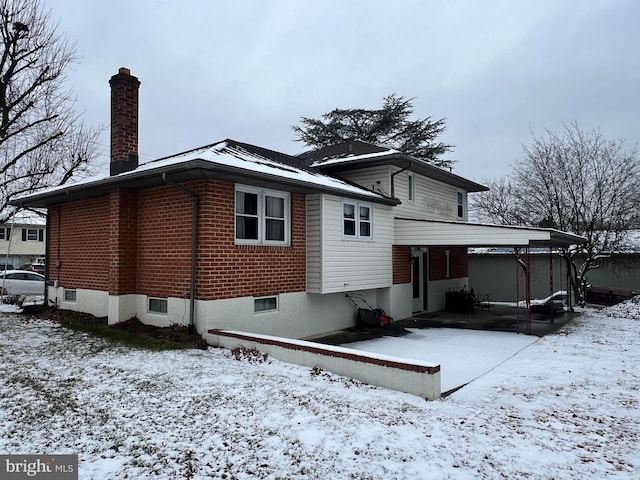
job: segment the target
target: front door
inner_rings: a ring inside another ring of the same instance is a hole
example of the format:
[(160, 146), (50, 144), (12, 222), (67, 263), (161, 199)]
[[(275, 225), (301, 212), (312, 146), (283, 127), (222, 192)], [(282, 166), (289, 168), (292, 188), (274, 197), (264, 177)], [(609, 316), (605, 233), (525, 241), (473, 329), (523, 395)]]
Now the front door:
[(425, 249), (415, 248), (412, 251), (412, 259), (411, 263), (412, 267), (412, 289), (413, 293), (412, 306), (412, 312), (415, 313), (424, 311), (426, 303), (425, 300), (425, 285), (424, 276), (426, 260), (426, 254)]

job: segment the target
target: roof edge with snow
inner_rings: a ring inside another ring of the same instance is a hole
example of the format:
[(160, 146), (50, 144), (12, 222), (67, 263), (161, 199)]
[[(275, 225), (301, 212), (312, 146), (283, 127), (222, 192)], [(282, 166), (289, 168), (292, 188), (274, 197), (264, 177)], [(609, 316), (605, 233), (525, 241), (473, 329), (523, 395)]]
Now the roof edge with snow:
[(96, 179), (89, 179), (72, 184), (52, 188), (15, 198), (10, 203), (17, 206), (30, 207), (45, 207), (54, 204), (107, 195), (114, 188), (142, 189), (166, 184), (163, 177), (169, 176), (172, 182), (184, 182), (202, 179), (216, 179), (267, 187), (282, 186), (293, 192), (308, 193), (325, 193), (389, 205), (398, 205), (398, 200), (364, 188), (308, 167), (298, 159), (281, 153), (227, 139), (227, 140), (149, 162), (140, 166), (134, 170)]
[(302, 153), (296, 156), (311, 166), (323, 172), (334, 173), (380, 165), (393, 165), (402, 169), (406, 169), (444, 183), (461, 188), (469, 192), (476, 192), (489, 191), (488, 187), (460, 176), (422, 160), (403, 153), (393, 148), (381, 145), (376, 145), (358, 140), (354, 140), (337, 145), (318, 149)]

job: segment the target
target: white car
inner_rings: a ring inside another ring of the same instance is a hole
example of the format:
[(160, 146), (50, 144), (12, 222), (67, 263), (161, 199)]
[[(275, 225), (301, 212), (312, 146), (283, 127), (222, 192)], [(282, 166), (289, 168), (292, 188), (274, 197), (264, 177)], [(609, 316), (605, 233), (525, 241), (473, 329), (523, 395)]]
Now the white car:
[(38, 273), (30, 271), (18, 270), (8, 270), (0, 273), (0, 292), (4, 295), (20, 296), (31, 295), (45, 295), (45, 277)]

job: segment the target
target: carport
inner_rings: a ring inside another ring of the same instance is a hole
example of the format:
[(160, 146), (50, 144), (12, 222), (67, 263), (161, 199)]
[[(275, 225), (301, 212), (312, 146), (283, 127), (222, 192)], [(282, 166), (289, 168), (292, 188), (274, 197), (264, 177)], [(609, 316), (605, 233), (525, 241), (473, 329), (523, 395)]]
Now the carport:
[[(575, 245), (586, 243), (586, 238), (577, 235), (548, 228), (538, 228), (430, 220), (421, 220), (396, 217), (394, 221), (395, 231), (395, 245), (417, 248), (442, 247), (510, 247), (514, 249), (514, 265), (516, 285), (519, 285), (519, 274), (523, 272), (525, 285), (523, 295), (526, 308), (525, 320), (526, 324), (526, 333), (531, 334), (531, 289), (530, 266), (530, 248), (544, 248), (549, 250), (549, 291), (551, 296), (554, 290), (552, 253), (554, 249), (565, 248)], [(516, 302), (520, 303), (520, 294), (518, 290)]]

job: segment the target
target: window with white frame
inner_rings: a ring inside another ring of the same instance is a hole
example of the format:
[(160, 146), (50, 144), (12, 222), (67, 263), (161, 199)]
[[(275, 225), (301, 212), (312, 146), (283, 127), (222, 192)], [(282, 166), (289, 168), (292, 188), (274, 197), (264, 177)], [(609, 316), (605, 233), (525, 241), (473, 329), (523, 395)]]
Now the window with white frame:
[(148, 312), (151, 313), (163, 314), (167, 314), (167, 308), (168, 304), (167, 299), (163, 298), (148, 298)]
[(10, 240), (11, 228), (7, 227), (0, 227), (0, 240), (6, 240), (6, 241)]
[(373, 212), (372, 206), (370, 204), (355, 202), (343, 201), (343, 237), (354, 239), (371, 239), (373, 234), (372, 228), (373, 222), (372, 218)]
[(243, 185), (236, 185), (235, 196), (235, 238), (237, 244), (273, 244), (284, 245), (290, 243), (290, 196), (288, 192), (261, 189)]
[(414, 176), (412, 173), (408, 173), (408, 190), (407, 197), (409, 202), (413, 202), (415, 199), (415, 189)]
[(458, 193), (457, 191), (457, 216), (460, 218), (464, 218), (464, 193), (459, 191)]
[(272, 311), (276, 311), (278, 308), (277, 296), (270, 296), (268, 297), (262, 297), (254, 299), (254, 313), (259, 313)]
[(22, 241), (35, 241), (44, 242), (44, 229), (32, 228), (22, 228)]

